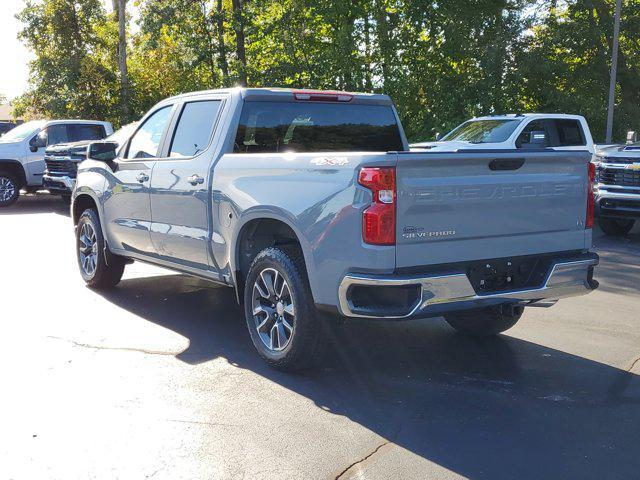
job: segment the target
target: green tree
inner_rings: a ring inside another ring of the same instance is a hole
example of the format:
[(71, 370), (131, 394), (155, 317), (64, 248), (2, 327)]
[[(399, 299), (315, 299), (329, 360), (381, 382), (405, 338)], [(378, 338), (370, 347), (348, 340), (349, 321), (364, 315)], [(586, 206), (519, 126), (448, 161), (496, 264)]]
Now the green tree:
[[(559, 7), (553, 2), (547, 4), (530, 35), (523, 39), (518, 60), (518, 72), (523, 78), (521, 94), (523, 109), (584, 114), (588, 120), (596, 140), (604, 140), (613, 26), (614, 0), (578, 0)], [(614, 121), (614, 139), (623, 140), (626, 129), (637, 129), (640, 124), (640, 73), (640, 3), (636, 0), (625, 2), (622, 10), (616, 106)]]
[(25, 25), (19, 36), (36, 55), (30, 66), (30, 79), (29, 90), (16, 101), (16, 115), (29, 111), (38, 115), (56, 118), (65, 117), (79, 117), (110, 120), (119, 123), (119, 98), (116, 73), (114, 40), (118, 37), (109, 23), (101, 0), (26, 0), (24, 10), (17, 16)]
[[(138, 0), (140, 30), (127, 29), (124, 14), (108, 19), (101, 0), (29, 0), (19, 17), (26, 25), (20, 36), (35, 53), (29, 90), (17, 103), (20, 109), (52, 116), (81, 116), (123, 121), (140, 116), (154, 103), (170, 95), (196, 90), (240, 85), (353, 90), (387, 93), (394, 99), (409, 138), (413, 140), (432, 138), (436, 132), (444, 132), (471, 116), (518, 111), (556, 111), (585, 114), (598, 138), (604, 133), (614, 0), (478, 0), (462, 3), (458, 0), (221, 0)], [(615, 125), (617, 138), (640, 122), (640, 0), (625, 0), (623, 8)], [(112, 0), (118, 12), (126, 1)]]

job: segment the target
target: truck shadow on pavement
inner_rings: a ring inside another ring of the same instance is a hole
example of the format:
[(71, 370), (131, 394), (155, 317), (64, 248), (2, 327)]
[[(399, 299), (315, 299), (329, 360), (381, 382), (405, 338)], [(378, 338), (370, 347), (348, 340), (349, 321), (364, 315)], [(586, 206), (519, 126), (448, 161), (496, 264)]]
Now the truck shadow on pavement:
[[(332, 348), (323, 368), (303, 374), (285, 374), (267, 367), (255, 353), (232, 288), (216, 288), (203, 281), (180, 275), (124, 280), (119, 287), (104, 295), (109, 301), (145, 319), (189, 338), (190, 346), (176, 357), (194, 366), (219, 357), (240, 368), (250, 370), (312, 400), (318, 408), (343, 416), (382, 436), (385, 440), (467, 478), (548, 478), (633, 478), (640, 472), (640, 377), (633, 373), (507, 335), (486, 339), (469, 339), (455, 333), (439, 319), (397, 323), (350, 321), (332, 333)], [(392, 451), (386, 448), (373, 455), (375, 445), (370, 456), (352, 459), (364, 470), (373, 462), (393, 468), (383, 457)], [(336, 476), (351, 462), (344, 460), (347, 465), (336, 465)], [(407, 472), (407, 478), (423, 477), (419, 472)], [(276, 422), (286, 422), (287, 409)], [(401, 471), (397, 464), (391, 471)]]
[(64, 200), (59, 196), (49, 194), (45, 192), (35, 194), (21, 195), (17, 202), (13, 205), (9, 207), (0, 209), (0, 215), (18, 215), (41, 214), (52, 213), (68, 217), (70, 217), (70, 207), (69, 202)]

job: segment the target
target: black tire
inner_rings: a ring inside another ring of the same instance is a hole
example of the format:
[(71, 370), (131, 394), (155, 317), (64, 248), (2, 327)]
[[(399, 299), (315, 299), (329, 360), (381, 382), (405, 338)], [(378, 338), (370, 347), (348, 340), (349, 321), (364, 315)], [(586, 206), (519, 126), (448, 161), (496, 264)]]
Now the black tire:
[[(322, 359), (325, 349), (328, 325), (317, 311), (312, 296), (303, 258), (299, 249), (294, 247), (279, 248), (270, 247), (261, 251), (252, 262), (245, 282), (244, 301), (246, 322), (253, 343), (260, 356), (271, 366), (282, 370), (297, 371), (317, 366)], [(268, 337), (275, 332), (275, 337), (279, 338), (280, 326), (285, 338), (281, 346), (279, 340), (267, 345)], [(273, 288), (269, 289), (263, 280), (258, 278), (263, 274), (271, 276)], [(254, 314), (254, 301), (262, 310), (258, 314)], [(283, 283), (279, 283), (278, 279), (285, 281), (289, 294), (288, 299)], [(293, 328), (288, 330), (282, 326), (285, 321)], [(266, 321), (260, 333), (257, 326)], [(294, 316), (287, 312), (293, 307)], [(259, 293), (260, 291), (268, 295), (270, 299)], [(271, 290), (275, 291), (275, 296), (270, 295)]]
[[(97, 212), (93, 209), (86, 209), (80, 217), (76, 229), (76, 248), (78, 263), (81, 275), (88, 286), (98, 289), (112, 288), (120, 282), (124, 271), (125, 260), (106, 251), (107, 258), (105, 258), (105, 243)], [(88, 233), (93, 232), (94, 238)], [(92, 264), (94, 268), (87, 268)]]
[(615, 218), (599, 217), (598, 222), (600, 227), (605, 234), (611, 236), (624, 236), (628, 234), (631, 230), (635, 224), (635, 220), (631, 219), (623, 219)]
[(445, 319), (454, 329), (463, 334), (473, 336), (489, 336), (496, 335), (505, 331), (514, 326), (522, 316), (525, 307), (515, 307), (508, 305), (498, 306), (453, 313), (445, 315)]
[(0, 171), (0, 207), (8, 207), (14, 204), (18, 200), (20, 193), (20, 184), (14, 175), (8, 172)]

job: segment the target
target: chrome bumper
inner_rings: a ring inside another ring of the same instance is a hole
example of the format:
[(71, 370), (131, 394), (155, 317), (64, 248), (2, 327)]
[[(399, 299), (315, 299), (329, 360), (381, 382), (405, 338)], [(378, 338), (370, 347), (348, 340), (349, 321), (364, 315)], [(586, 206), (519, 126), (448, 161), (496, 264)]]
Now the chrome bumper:
[[(597, 257), (583, 260), (559, 262), (553, 266), (542, 287), (533, 289), (503, 292), (494, 294), (478, 295), (471, 284), (465, 273), (422, 277), (376, 277), (354, 274), (345, 276), (339, 287), (339, 303), (341, 312), (344, 316), (367, 318), (406, 318), (414, 316), (427, 316), (431, 313), (436, 314), (443, 310), (455, 311), (458, 305), (465, 303), (466, 308), (470, 308), (505, 302), (534, 306), (551, 306), (560, 298), (583, 295), (589, 293), (595, 288), (590, 280), (589, 269), (598, 264)], [(384, 315), (362, 314), (353, 311), (353, 306), (348, 297), (349, 288), (354, 285), (392, 286), (420, 285), (422, 293), (405, 315)]]
[(72, 191), (75, 185), (76, 179), (66, 176), (52, 176), (45, 174), (43, 177), (43, 184), (50, 183), (56, 183), (61, 184), (69, 190)]
[[(631, 200), (640, 201), (640, 188), (633, 189), (629, 189), (629, 193), (615, 192), (610, 191), (601, 188), (597, 190), (596, 195), (596, 200), (603, 199)], [(617, 187), (610, 187), (613, 188), (622, 189)]]

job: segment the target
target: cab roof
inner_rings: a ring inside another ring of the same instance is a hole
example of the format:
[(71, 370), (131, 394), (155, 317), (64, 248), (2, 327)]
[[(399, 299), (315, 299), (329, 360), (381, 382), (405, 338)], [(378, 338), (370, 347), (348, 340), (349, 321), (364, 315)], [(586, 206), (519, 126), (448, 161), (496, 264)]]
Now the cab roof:
[[(213, 94), (239, 94), (243, 100), (258, 100), (267, 101), (271, 99), (282, 101), (288, 101), (303, 100), (303, 96), (331, 97), (335, 97), (336, 103), (346, 103), (350, 102), (359, 103), (369, 103), (389, 105), (394, 104), (388, 95), (358, 92), (353, 92), (329, 90), (297, 89), (291, 88), (269, 87), (254, 88), (242, 87), (229, 88), (206, 90), (186, 93), (167, 98), (158, 103), (162, 103)], [(350, 98), (348, 100), (338, 100), (338, 97)], [(327, 101), (333, 101), (328, 98)]]
[(543, 118), (566, 119), (579, 120), (583, 118), (583, 117), (579, 115), (559, 113), (510, 113), (512, 114), (491, 115), (487, 116), (475, 117), (469, 120), (471, 121), (484, 120), (509, 120), (520, 119)]

